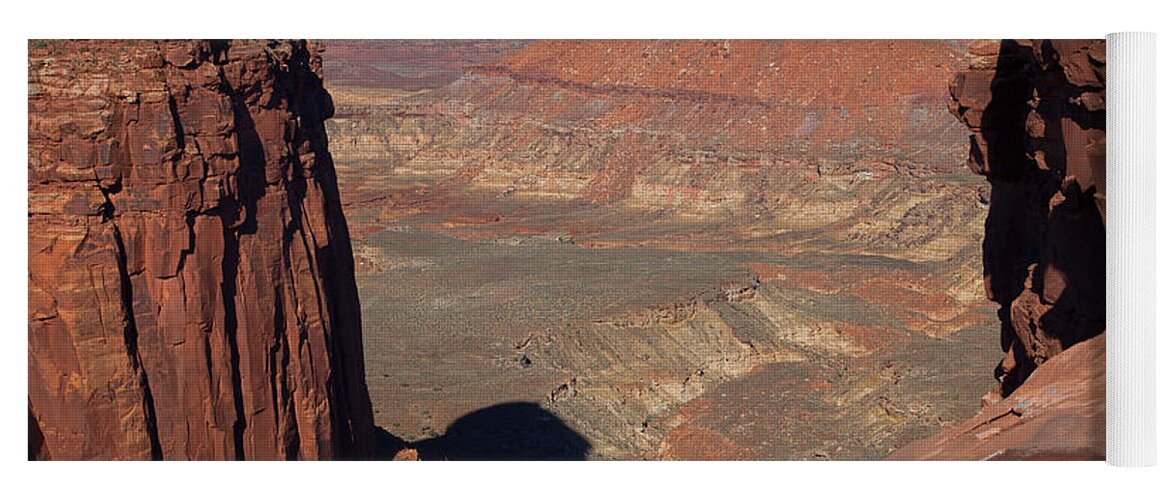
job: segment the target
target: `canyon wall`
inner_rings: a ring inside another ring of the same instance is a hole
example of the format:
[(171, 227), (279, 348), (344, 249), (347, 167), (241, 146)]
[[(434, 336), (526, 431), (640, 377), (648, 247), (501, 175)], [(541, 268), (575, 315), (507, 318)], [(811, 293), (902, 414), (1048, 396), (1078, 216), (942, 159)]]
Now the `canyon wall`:
[(29, 457), (56, 459), (317, 459), (366, 457), (372, 455), (373, 422), (364, 373), (359, 302), (353, 274), (353, 259), (323, 122), (333, 114), (332, 100), (321, 84), (321, 61), (314, 46), (305, 42), (35, 41), (29, 42), (29, 208)]
[(985, 277), (987, 297), (1001, 305), (1002, 348), (1008, 353), (997, 371), (1004, 396), (1012, 392), (1038, 366), (1072, 345), (1102, 333), (1105, 328), (1105, 41), (1017, 41), (973, 43), (971, 68), (957, 75), (951, 86), (952, 112), (972, 130), (969, 168), (988, 179), (992, 189), (984, 245)]
[(976, 417), (899, 452), (894, 459), (1105, 459), (1105, 193), (1105, 40), (1005, 40), (974, 43), (969, 50), (970, 68), (957, 74), (951, 86), (952, 113), (971, 129), (969, 168), (988, 179), (991, 189), (984, 244), (985, 287), (988, 297), (1000, 305), (1001, 348), (1007, 353), (995, 372), (1001, 388), (984, 399), (987, 404)]

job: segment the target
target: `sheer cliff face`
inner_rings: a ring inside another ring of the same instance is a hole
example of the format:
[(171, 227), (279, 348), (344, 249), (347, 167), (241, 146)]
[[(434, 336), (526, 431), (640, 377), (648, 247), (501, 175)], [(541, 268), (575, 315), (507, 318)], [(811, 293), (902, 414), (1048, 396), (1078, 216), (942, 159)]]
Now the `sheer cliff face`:
[(1001, 305), (1002, 348), (1008, 353), (998, 369), (1002, 395), (1010, 394), (1036, 367), (1076, 343), (1098, 335), (1105, 330), (1105, 42), (1101, 40), (1044, 40), (1020, 42), (1009, 41), (973, 43), (970, 69), (958, 74), (951, 85), (952, 112), (972, 130), (969, 166), (991, 183), (991, 197), (984, 244), (985, 280), (988, 297)]
[(972, 130), (970, 168), (989, 179), (991, 193), (984, 245), (985, 281), (989, 298), (1000, 304), (1002, 349), (1007, 353), (997, 370), (1001, 397), (985, 398), (986, 405), (975, 417), (894, 453), (894, 459), (980, 459), (1101, 460), (1105, 458), (1105, 46), (1104, 40), (1046, 40), (1005, 42), (977, 42), (970, 49), (971, 68), (958, 74), (951, 85), (952, 112)]
[(372, 415), (364, 379), (359, 308), (350, 245), (323, 123), (334, 110), (320, 79), (320, 60), (314, 47), (303, 42), (32, 41), (29, 47), (29, 394), (30, 456), (59, 459), (316, 459), (369, 456), (373, 440)]

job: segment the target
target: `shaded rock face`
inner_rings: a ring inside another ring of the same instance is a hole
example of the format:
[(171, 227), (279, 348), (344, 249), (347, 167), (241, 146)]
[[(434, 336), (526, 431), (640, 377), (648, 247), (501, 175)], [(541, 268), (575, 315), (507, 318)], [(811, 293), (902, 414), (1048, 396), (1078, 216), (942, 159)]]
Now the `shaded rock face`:
[(999, 304), (1002, 324), (1001, 346), (1007, 354), (997, 370), (1002, 396), (1012, 393), (1035, 368), (1072, 345), (1105, 332), (1105, 42), (1101, 40), (1071, 40), (976, 42), (969, 48), (970, 68), (958, 74), (951, 85), (952, 113), (972, 130), (969, 168), (988, 179), (991, 189), (984, 246), (985, 281), (988, 297)]
[(353, 275), (353, 259), (323, 122), (334, 113), (332, 103), (321, 82), (320, 59), (314, 47), (304, 42), (34, 41), (29, 44), (29, 457), (61, 459), (318, 459), (369, 456), (373, 442), (372, 415), (364, 378), (359, 303)]
[(1001, 386), (976, 416), (895, 452), (893, 459), (975, 460), (1104, 460), (1105, 452), (1105, 41), (1085, 40), (1007, 42), (977, 42), (969, 49), (971, 68), (958, 74), (951, 87), (953, 113), (972, 130), (969, 166), (992, 184), (984, 247), (985, 283), (989, 298), (1000, 304), (1001, 346), (1007, 353), (995, 372)]

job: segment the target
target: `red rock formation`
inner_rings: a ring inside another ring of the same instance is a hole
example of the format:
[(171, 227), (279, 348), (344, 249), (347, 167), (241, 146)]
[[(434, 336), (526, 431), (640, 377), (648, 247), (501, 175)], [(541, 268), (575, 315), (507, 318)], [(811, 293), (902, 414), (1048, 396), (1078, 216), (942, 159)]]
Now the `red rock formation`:
[(1105, 41), (1042, 41), (977, 42), (970, 48), (971, 68), (958, 74), (951, 85), (952, 112), (972, 130), (969, 167), (987, 178), (992, 189), (984, 246), (986, 288), (989, 298), (1001, 305), (1002, 348), (1008, 353), (997, 371), (1004, 396), (1012, 392), (1039, 365), (1074, 344), (1104, 332), (1105, 321)]
[(1009, 397), (985, 407), (975, 416), (965, 422), (953, 425), (937, 435), (914, 443), (890, 455), (893, 460), (1105, 460), (1105, 335), (1087, 341), (1076, 345), (1041, 366)]
[(347, 225), (342, 213), (323, 122), (334, 110), (321, 81), (320, 60), (314, 47), (303, 42), (32, 41), (29, 47), (29, 375), (30, 457), (65, 459), (316, 459), (370, 456), (374, 442), (371, 410), (364, 379), (360, 318)]
[(985, 281), (988, 297), (1001, 305), (1001, 345), (1007, 354), (996, 371), (1000, 389), (977, 416), (893, 454), (893, 459), (1105, 459), (1105, 42), (1101, 40), (976, 42), (969, 49), (971, 68), (958, 74), (951, 85), (952, 112), (972, 130), (969, 166), (992, 186), (984, 245)]

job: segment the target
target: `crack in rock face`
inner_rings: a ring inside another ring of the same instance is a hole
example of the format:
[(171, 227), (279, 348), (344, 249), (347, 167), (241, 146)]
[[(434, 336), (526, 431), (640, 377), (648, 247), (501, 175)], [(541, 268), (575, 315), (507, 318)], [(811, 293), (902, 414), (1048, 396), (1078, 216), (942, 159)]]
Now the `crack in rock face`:
[(1004, 40), (976, 42), (969, 49), (970, 68), (957, 74), (951, 84), (951, 112), (972, 131), (969, 168), (986, 177), (991, 187), (984, 245), (984, 275), (988, 298), (1000, 305), (1001, 347), (1006, 353), (995, 372), (1001, 386), (983, 399), (984, 407), (976, 416), (931, 438), (913, 444), (893, 455), (895, 459), (1105, 460), (1105, 330), (1106, 326), (1105, 161), (1105, 40)]
[(30, 456), (68, 459), (321, 459), (371, 456), (373, 443), (372, 415), (365, 385), (359, 310), (348, 231), (341, 207), (323, 122), (333, 114), (333, 103), (322, 85), (318, 48), (305, 42), (109, 41), (32, 41), (29, 48), (29, 390)]

